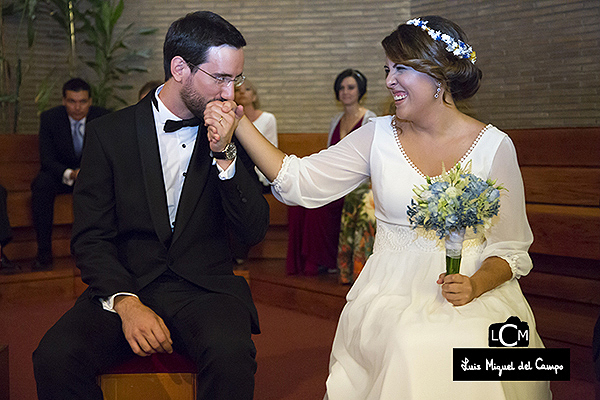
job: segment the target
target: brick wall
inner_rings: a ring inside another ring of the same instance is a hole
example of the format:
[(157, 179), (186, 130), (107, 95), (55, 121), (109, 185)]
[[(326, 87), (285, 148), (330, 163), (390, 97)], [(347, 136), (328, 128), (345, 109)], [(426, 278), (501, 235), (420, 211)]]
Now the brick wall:
[[(133, 45), (153, 48), (155, 57), (147, 63), (150, 73), (128, 77), (135, 89), (125, 95), (133, 104), (139, 87), (147, 80), (162, 78), (162, 41), (170, 23), (186, 13), (202, 8), (217, 12), (237, 26), (247, 39), (245, 75), (258, 86), (263, 109), (273, 112), (277, 117), (280, 132), (326, 132), (333, 114), (340, 110), (332, 90), (333, 80), (340, 71), (349, 67), (360, 69), (370, 79), (364, 105), (379, 114), (387, 112), (390, 97), (384, 86), (382, 69), (384, 57), (379, 41), (397, 25), (412, 16), (436, 13), (453, 19), (463, 27), (478, 55), (478, 63), (484, 73), (482, 88), (469, 105), (478, 118), (504, 128), (571, 126), (597, 126), (600, 122), (600, 24), (600, 4), (599, 0), (561, 1), (548, 0), (502, 1), (476, 0), (435, 1), (295, 0), (202, 1), (180, 0), (126, 0), (122, 23), (135, 22), (135, 27), (157, 27), (157, 35), (137, 40)], [(68, 51), (62, 32), (46, 13), (40, 12), (38, 18), (38, 35), (32, 52), (24, 51), (24, 85), (21, 92), (22, 110), (19, 124), (21, 133), (36, 133), (38, 120), (33, 99), (44, 77), (57, 80), (53, 103), (60, 103), (60, 86), (68, 77), (66, 62)], [(7, 17), (4, 22), (10, 57), (15, 50), (11, 48), (18, 24), (18, 17)], [(91, 80), (95, 78), (88, 70), (80, 74)]]
[(455, 21), (465, 30), (478, 56), (478, 65), (483, 71), (482, 87), (471, 103), (478, 118), (504, 128), (599, 126), (600, 120), (600, 1), (550, 0), (514, 0), (428, 1), (412, 1), (412, 13), (416, 15), (439, 14)]

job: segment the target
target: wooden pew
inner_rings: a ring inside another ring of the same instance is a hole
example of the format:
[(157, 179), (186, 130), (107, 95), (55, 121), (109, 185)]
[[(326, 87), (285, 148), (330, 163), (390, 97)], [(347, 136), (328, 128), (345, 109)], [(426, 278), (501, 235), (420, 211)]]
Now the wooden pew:
[(528, 216), (534, 229), (535, 241), (531, 248), (531, 252), (551, 255), (600, 260), (600, 128), (552, 128), (508, 131), (516, 146), (525, 185)]
[[(13, 260), (25, 260), (34, 258), (37, 250), (31, 212), (31, 198), (30, 185), (39, 170), (39, 148), (37, 135), (0, 134), (0, 182), (8, 191), (8, 206), (9, 218), (14, 234), (14, 240), (4, 249), (7, 256)], [(66, 257), (70, 255), (69, 244), (71, 228), (73, 220), (71, 195), (59, 195), (56, 200), (55, 205), (53, 236), (53, 252), (55, 258)], [(304, 156), (326, 147), (327, 134), (305, 134), (299, 133), (280, 135), (280, 146), (286, 153)], [(272, 240), (253, 249), (251, 254), (255, 257), (285, 257), (287, 241), (283, 236), (287, 231), (283, 228), (283, 233), (271, 232), (269, 236)], [(287, 207), (268, 194), (267, 199), (271, 207), (271, 224), (275, 227), (287, 227)]]
[(594, 324), (600, 312), (600, 127), (584, 128), (554, 128), (507, 130), (516, 147), (524, 182), (528, 217), (535, 238), (530, 250), (535, 269), (527, 276), (520, 279), (521, 286), (535, 313), (539, 332), (548, 347), (567, 347), (571, 349), (571, 378), (593, 382), (594, 378), (591, 363), (591, 343)]

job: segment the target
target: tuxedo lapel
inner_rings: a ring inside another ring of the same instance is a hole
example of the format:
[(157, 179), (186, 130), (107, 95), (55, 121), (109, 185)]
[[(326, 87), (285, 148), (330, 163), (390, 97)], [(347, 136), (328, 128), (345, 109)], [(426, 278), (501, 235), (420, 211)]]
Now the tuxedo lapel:
[(160, 240), (166, 245), (172, 234), (169, 219), (167, 202), (158, 142), (152, 108), (151, 97), (155, 95), (153, 91), (136, 106), (136, 128), (147, 199), (151, 214), (153, 224), (156, 232)]
[(207, 137), (207, 129), (202, 121), (198, 129), (195, 145), (190, 161), (178, 207), (173, 241), (176, 241), (181, 234), (190, 219), (193, 212), (199, 200), (208, 180), (208, 175), (212, 166), (212, 160), (210, 157), (210, 150)]

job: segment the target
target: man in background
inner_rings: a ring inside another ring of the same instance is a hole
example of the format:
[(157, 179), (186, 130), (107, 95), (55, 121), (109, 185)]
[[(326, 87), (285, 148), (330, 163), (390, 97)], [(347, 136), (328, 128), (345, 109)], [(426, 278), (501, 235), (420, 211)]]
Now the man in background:
[(40, 117), (39, 142), (41, 169), (31, 185), (32, 197), (32, 212), (37, 244), (37, 256), (32, 266), (33, 271), (52, 269), (52, 248), (51, 240), (54, 210), (54, 202), (57, 194), (66, 193), (71, 193), (79, 172), (81, 155), (83, 146), (86, 123), (110, 111), (92, 105), (91, 89), (88, 83), (79, 78), (73, 78), (65, 83), (62, 88), (63, 104), (42, 113)]

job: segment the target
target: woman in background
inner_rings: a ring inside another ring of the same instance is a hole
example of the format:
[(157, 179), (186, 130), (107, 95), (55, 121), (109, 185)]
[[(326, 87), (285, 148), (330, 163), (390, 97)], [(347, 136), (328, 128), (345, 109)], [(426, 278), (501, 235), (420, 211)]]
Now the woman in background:
[[(344, 197), (320, 208), (309, 209), (302, 207), (290, 207), (288, 214), (289, 231), (286, 270), (288, 274), (293, 275), (297, 274), (314, 275), (326, 270), (333, 273), (337, 272), (337, 261), (340, 232), (340, 224), (344, 199)], [(360, 72), (353, 69), (346, 69), (337, 76), (333, 86), (336, 99), (344, 106), (344, 111), (336, 115), (331, 121), (328, 139), (328, 147), (337, 143), (351, 132), (363, 125), (376, 114), (362, 106), (360, 102), (367, 90), (367, 78)]]

